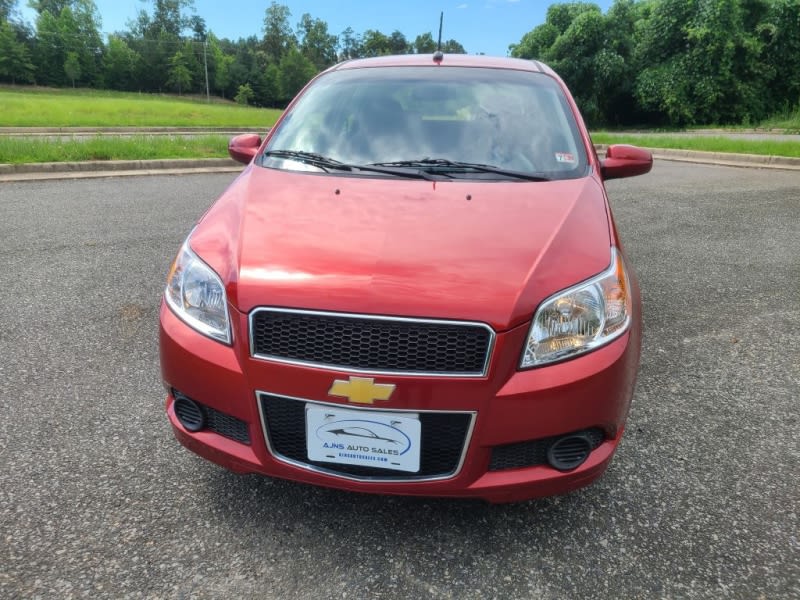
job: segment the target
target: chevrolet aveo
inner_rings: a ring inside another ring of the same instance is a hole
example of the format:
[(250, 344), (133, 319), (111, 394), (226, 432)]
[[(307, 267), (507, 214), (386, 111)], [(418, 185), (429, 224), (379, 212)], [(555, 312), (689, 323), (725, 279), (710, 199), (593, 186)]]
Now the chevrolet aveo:
[(255, 473), (360, 492), (479, 498), (498, 503), (566, 492), (589, 484), (605, 471), (622, 436), (638, 368), (641, 326), (639, 290), (616, 231), (603, 180), (646, 173), (653, 166), (650, 153), (631, 146), (610, 146), (605, 159), (598, 158), (570, 91), (553, 71), (536, 61), (436, 54), (357, 60), (336, 65), (313, 80), (295, 99), (263, 141), (254, 133), (233, 138), (228, 151), (247, 167), (193, 228), (171, 267), (160, 313), (160, 351), (168, 417), (179, 442), (197, 454), (236, 472)]

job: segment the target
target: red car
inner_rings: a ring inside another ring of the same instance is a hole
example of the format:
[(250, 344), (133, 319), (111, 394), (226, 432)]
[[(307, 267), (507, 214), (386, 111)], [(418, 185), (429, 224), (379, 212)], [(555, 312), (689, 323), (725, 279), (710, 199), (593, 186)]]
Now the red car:
[(641, 323), (639, 290), (621, 245), (607, 201), (603, 179), (643, 174), (653, 166), (650, 153), (631, 146), (611, 146), (605, 159), (598, 159), (577, 107), (565, 85), (553, 71), (536, 61), (436, 54), (355, 60), (334, 66), (314, 79), (297, 97), (263, 141), (255, 134), (233, 138), (229, 153), (248, 166), (193, 228), (171, 268), (160, 314), (161, 368), (167, 391), (166, 411), (178, 440), (190, 450), (235, 472), (260, 474), (359, 492), (480, 498), (497, 503), (562, 493), (587, 485), (604, 473), (623, 434), (639, 361)]

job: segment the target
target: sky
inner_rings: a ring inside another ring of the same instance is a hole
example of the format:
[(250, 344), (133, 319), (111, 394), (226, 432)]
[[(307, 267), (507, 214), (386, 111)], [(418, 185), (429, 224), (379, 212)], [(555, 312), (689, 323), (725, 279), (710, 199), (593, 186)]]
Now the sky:
[[(509, 44), (518, 43), (523, 35), (544, 21), (550, 0), (360, 0), (277, 0), (291, 9), (290, 24), (295, 27), (305, 12), (328, 23), (329, 33), (338, 35), (349, 26), (359, 35), (368, 29), (375, 29), (387, 34), (399, 29), (411, 43), (417, 35), (428, 32), (437, 37), (440, 11), (444, 12), (443, 40), (456, 39), (471, 54), (482, 53), (498, 56), (507, 56)], [(233, 39), (255, 35), (261, 38), (264, 15), (271, 0), (194, 0), (196, 13), (205, 19), (207, 27), (218, 37)], [(104, 33), (126, 30), (128, 21), (134, 19), (139, 10), (145, 8), (152, 13), (152, 3), (139, 0), (94, 0), (102, 21), (100, 30)], [(32, 22), (34, 13), (24, 0), (17, 2), (25, 19)], [(593, 0), (606, 12), (613, 0)]]

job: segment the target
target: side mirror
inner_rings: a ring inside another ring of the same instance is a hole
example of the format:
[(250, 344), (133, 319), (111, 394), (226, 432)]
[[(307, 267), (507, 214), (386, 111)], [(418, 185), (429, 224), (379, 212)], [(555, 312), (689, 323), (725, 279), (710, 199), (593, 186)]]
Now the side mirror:
[(230, 141), (228, 147), (228, 152), (232, 159), (244, 164), (249, 164), (256, 154), (261, 144), (261, 137), (257, 134), (243, 134), (233, 137)]
[(606, 157), (600, 161), (602, 175), (605, 180), (617, 178), (631, 177), (648, 173), (651, 169), (653, 163), (652, 154), (648, 151), (635, 146), (619, 144), (609, 146), (607, 150)]

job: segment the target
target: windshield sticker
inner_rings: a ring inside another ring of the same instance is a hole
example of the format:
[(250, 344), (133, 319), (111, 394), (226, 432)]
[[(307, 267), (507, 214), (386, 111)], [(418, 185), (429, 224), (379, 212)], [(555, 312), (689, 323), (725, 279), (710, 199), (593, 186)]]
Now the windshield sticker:
[(574, 155), (570, 153), (556, 152), (555, 155), (556, 161), (560, 163), (571, 163), (573, 164), (577, 162)]

